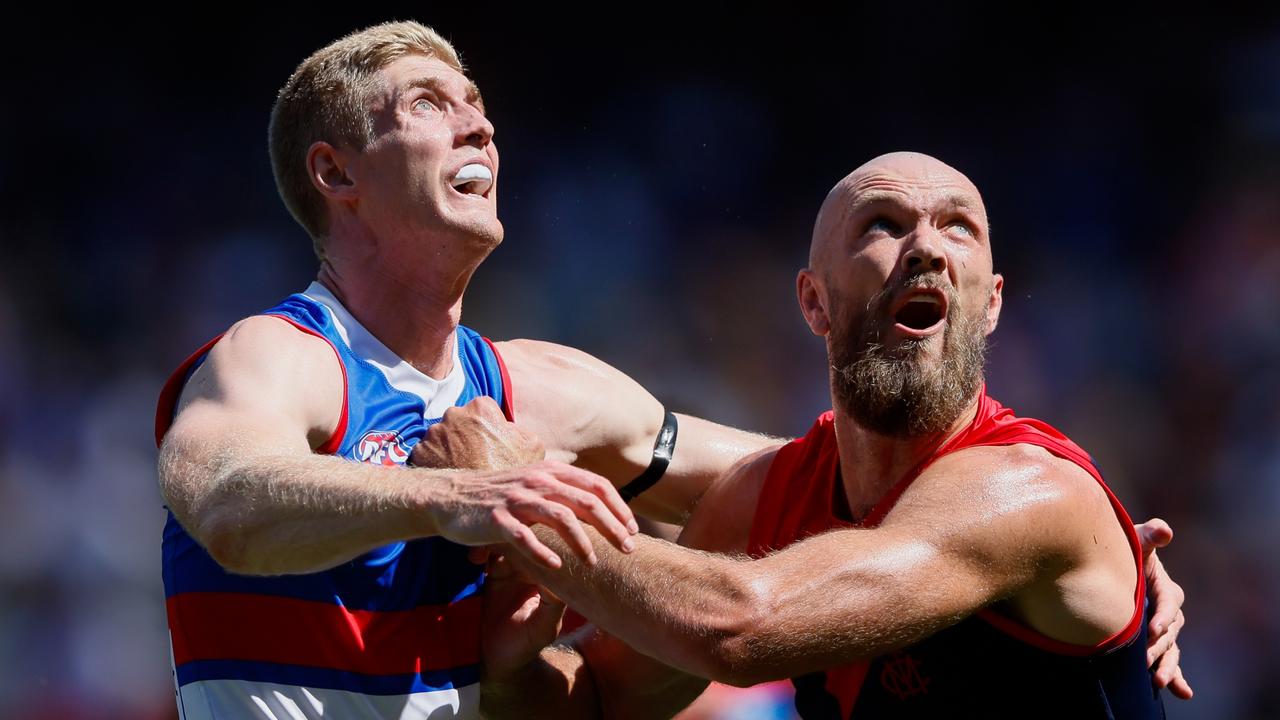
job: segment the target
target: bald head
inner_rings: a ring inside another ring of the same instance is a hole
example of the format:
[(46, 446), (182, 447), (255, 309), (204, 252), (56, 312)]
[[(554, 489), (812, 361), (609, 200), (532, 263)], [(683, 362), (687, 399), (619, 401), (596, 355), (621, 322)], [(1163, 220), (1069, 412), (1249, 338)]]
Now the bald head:
[(837, 183), (826, 197), (816, 220), (811, 244), (809, 263), (811, 268), (819, 269), (828, 265), (826, 260), (832, 249), (839, 246), (838, 240), (850, 236), (850, 220), (880, 203), (905, 202), (920, 208), (955, 209), (981, 218), (981, 232), (986, 233), (986, 213), (979, 190), (964, 174), (934, 157), (920, 153), (903, 151), (881, 155), (863, 164)]
[(1002, 304), (1003, 279), (993, 272), (985, 207), (976, 186), (962, 173), (935, 158), (920, 153), (896, 152), (872, 159), (841, 180), (826, 197), (816, 222), (810, 253), (810, 266), (797, 275), (797, 297), (811, 331), (827, 338), (834, 403), (858, 424), (886, 437), (921, 437), (946, 432), (972, 400), (981, 384), (986, 335), (995, 329)]

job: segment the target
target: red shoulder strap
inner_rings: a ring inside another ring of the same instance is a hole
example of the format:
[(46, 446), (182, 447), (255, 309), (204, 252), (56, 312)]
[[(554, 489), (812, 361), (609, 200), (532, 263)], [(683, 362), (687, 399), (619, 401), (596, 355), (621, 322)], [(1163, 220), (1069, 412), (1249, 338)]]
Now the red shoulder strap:
[[(179, 398), (192, 370), (226, 334), (220, 333), (202, 346), (179, 365), (166, 381), (158, 399), (155, 421), (155, 440), (158, 448), (172, 423)], [(343, 376), (343, 398), (340, 419), (332, 434), (315, 452), (322, 454), (335, 454), (340, 447), (347, 430), (349, 414), (349, 392), (347, 371), (336, 346), (325, 335), (314, 329), (301, 324), (288, 316), (277, 314), (269, 315), (284, 321), (301, 331), (324, 340), (333, 351)]]
[(781, 548), (809, 534), (841, 524), (833, 516), (831, 510), (834, 488), (835, 471), (838, 455), (835, 445), (833, 414), (829, 411), (818, 417), (808, 433), (779, 449), (771, 464), (757, 504), (749, 536), (748, 553), (756, 558)]
[(213, 347), (226, 333), (221, 333), (203, 345), (182, 362), (167, 379), (158, 398), (154, 429), (156, 446), (159, 447), (172, 422), (178, 399), (192, 369)]
[(511, 381), (506, 364), (501, 355), (498, 351), (495, 343), (485, 336), (481, 338), (488, 346), (492, 352), (498, 366), (501, 378), (503, 391), (503, 400), (502, 407), (504, 414), (509, 421), (514, 422), (514, 402)]

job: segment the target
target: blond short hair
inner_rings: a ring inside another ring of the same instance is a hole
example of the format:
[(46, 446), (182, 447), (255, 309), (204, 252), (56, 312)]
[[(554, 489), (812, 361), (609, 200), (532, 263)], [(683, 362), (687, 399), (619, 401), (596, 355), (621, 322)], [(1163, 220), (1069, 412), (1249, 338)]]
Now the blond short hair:
[(453, 46), (435, 31), (414, 21), (384, 23), (351, 33), (317, 51), (301, 63), (280, 90), (272, 111), (269, 128), (269, 151), (278, 192), (292, 215), (311, 237), (317, 256), (323, 260), (328, 226), (328, 212), (322, 194), (312, 185), (307, 166), (307, 153), (317, 140), (362, 151), (374, 138), (370, 98), (379, 88), (374, 77), (379, 71), (402, 56), (417, 54), (435, 58), (462, 73), (466, 73)]

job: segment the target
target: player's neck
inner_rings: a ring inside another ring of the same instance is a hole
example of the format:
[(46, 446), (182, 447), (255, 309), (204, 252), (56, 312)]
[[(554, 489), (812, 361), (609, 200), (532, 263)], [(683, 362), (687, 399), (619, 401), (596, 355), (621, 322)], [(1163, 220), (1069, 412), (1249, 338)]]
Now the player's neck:
[(462, 295), (473, 268), (460, 277), (406, 277), (402, 269), (381, 267), (374, 263), (363, 263), (358, 267), (328, 260), (322, 264), (317, 280), (326, 286), (363, 327), (399, 357), (428, 376), (438, 379), (446, 377), (452, 368), (455, 333), (461, 315)]
[(926, 461), (944, 444), (971, 424), (976, 415), (979, 398), (977, 393), (958, 418), (943, 432), (908, 439), (892, 438), (879, 434), (859, 424), (839, 406), (835, 410), (835, 427), (840, 460), (840, 474), (853, 519), (860, 520), (900, 481)]

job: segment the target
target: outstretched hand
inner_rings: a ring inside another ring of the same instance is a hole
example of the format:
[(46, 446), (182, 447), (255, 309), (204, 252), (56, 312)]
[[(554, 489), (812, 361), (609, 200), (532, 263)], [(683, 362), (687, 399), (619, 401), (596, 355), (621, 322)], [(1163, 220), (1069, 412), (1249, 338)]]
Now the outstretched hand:
[(1155, 667), (1155, 683), (1157, 687), (1167, 687), (1177, 698), (1190, 699), (1194, 692), (1185, 678), (1179, 665), (1180, 649), (1177, 644), (1177, 637), (1185, 623), (1182, 607), (1185, 597), (1184, 590), (1168, 575), (1157, 554), (1157, 549), (1168, 545), (1174, 535), (1166, 521), (1156, 518), (1136, 526), (1144, 555), (1144, 565), (1149, 594), (1155, 608), (1148, 630), (1149, 640), (1147, 655), (1149, 666)]

